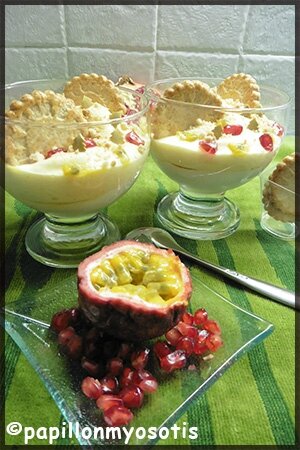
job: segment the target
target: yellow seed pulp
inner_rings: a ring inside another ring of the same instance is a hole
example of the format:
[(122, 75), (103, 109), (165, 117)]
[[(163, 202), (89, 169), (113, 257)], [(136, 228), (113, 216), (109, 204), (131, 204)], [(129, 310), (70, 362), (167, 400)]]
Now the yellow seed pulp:
[(95, 288), (100, 291), (109, 288), (112, 292), (129, 294), (133, 296), (137, 296), (144, 300), (154, 304), (165, 305), (173, 302), (182, 288), (182, 282), (178, 262), (174, 257), (147, 252), (136, 249), (121, 252), (110, 258), (105, 259), (90, 272), (91, 281)]

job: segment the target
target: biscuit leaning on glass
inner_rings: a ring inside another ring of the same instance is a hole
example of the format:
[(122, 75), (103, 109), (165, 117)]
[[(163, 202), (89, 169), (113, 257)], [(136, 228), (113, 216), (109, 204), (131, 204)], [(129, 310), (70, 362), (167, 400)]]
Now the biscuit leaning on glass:
[(106, 216), (99, 213), (100, 209), (105, 208), (126, 192), (135, 181), (147, 157), (149, 146), (148, 126), (145, 116), (148, 106), (148, 100), (141, 93), (118, 86), (104, 76), (95, 74), (83, 74), (68, 80), (37, 80), (6, 85), (5, 148), (6, 190), (17, 199), (32, 208), (45, 213), (45, 217), (33, 224), (27, 233), (25, 242), (28, 252), (36, 259), (44, 264), (56, 267), (76, 267), (80, 261), (90, 254), (94, 253), (103, 246), (118, 239), (120, 235), (117, 226)]
[(293, 240), (299, 231), (298, 227), (299, 220), (296, 216), (296, 203), (299, 203), (299, 196), (295, 192), (295, 184), (296, 162), (299, 158), (299, 154), (294, 153), (285, 157), (276, 165), (272, 165), (260, 174), (260, 181), (262, 202), (261, 225), (263, 229), (273, 236), (286, 240)]
[(158, 206), (157, 213), (160, 223), (168, 230), (181, 236), (193, 239), (219, 239), (232, 234), (239, 226), (240, 216), (238, 207), (230, 200), (223, 196), (226, 191), (241, 186), (259, 174), (273, 159), (282, 141), (286, 125), (287, 113), (290, 100), (285, 93), (271, 87), (259, 86), (250, 75), (239, 73), (230, 76), (224, 80), (203, 78), (179, 79), (171, 79), (158, 81), (149, 86), (147, 91), (151, 101), (151, 153), (161, 170), (180, 185), (179, 192), (172, 193), (163, 198)]

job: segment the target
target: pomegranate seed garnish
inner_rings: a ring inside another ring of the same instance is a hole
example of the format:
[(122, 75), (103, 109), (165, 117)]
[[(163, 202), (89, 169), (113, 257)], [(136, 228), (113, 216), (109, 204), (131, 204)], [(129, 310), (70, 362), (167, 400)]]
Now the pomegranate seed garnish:
[(116, 395), (104, 394), (99, 397), (96, 402), (98, 408), (105, 412), (106, 411), (113, 406), (118, 406), (123, 407), (124, 405), (123, 401), (120, 397)]
[(221, 329), (216, 321), (212, 320), (208, 320), (202, 325), (203, 329), (204, 329), (211, 333), (219, 335), (221, 334)]
[(207, 311), (203, 308), (199, 308), (201, 309), (196, 310), (194, 314), (194, 323), (197, 325), (201, 325), (208, 319), (208, 315)]
[(213, 352), (216, 352), (220, 346), (221, 347), (223, 344), (223, 342), (220, 336), (216, 334), (209, 334), (205, 341), (205, 343), (208, 349)]
[(199, 148), (207, 153), (211, 154), (215, 154), (217, 151), (217, 143), (215, 142), (211, 142), (209, 143), (205, 141), (200, 140), (202, 141), (199, 141)]
[(83, 379), (81, 386), (82, 392), (89, 398), (93, 399), (97, 399), (102, 395), (103, 391), (100, 383), (99, 380), (92, 377), (87, 377)]
[(180, 321), (176, 326), (176, 327), (183, 336), (187, 336), (191, 338), (195, 338), (196, 337), (198, 332), (197, 328), (191, 325), (189, 325), (184, 322)]
[(110, 376), (108, 375), (101, 379), (100, 381), (103, 392), (103, 393), (108, 394), (113, 394), (117, 393), (118, 389), (118, 385), (119, 385), (118, 381), (116, 377)]
[(174, 352), (160, 359), (160, 364), (162, 369), (167, 372), (171, 372), (177, 369), (181, 369), (182, 368), (186, 365), (186, 361), (187, 361), (185, 352), (181, 350), (175, 350)]
[(143, 350), (137, 351), (132, 354), (131, 359), (132, 366), (136, 369), (142, 369), (146, 367), (148, 360), (149, 356), (148, 356), (150, 351), (148, 348), (144, 348)]
[(107, 362), (107, 366), (106, 366), (108, 373), (114, 376), (116, 376), (120, 374), (122, 372), (123, 368), (123, 363), (122, 359), (116, 357), (111, 359)]
[(195, 338), (194, 345), (194, 352), (196, 355), (200, 355), (206, 352), (208, 349), (206, 345), (206, 338), (207, 338), (209, 334), (208, 331), (204, 330), (199, 330), (197, 338)]
[(131, 411), (127, 408), (123, 406), (112, 406), (111, 408), (107, 409), (104, 413), (103, 417), (105, 422), (110, 426), (119, 426), (126, 425), (133, 419), (133, 415)]
[(65, 346), (62, 347), (63, 352), (70, 358), (75, 360), (81, 358), (82, 354), (83, 345), (83, 341), (81, 336), (74, 334), (68, 341)]
[(84, 143), (85, 147), (88, 148), (95, 147), (97, 145), (94, 140), (89, 138), (90, 139), (86, 139)]
[(182, 336), (182, 335), (178, 329), (174, 328), (170, 329), (165, 335), (166, 338), (169, 343), (170, 344), (174, 346), (176, 346), (176, 345), (178, 341)]
[(73, 327), (68, 327), (64, 329), (58, 334), (58, 343), (63, 346), (67, 344), (71, 338), (75, 335), (75, 331)]
[(64, 148), (55, 148), (57, 149), (52, 149), (48, 151), (47, 152), (45, 156), (45, 159), (47, 159), (54, 155), (55, 154), (60, 152), (64, 152), (68, 151)]
[(130, 386), (125, 387), (120, 391), (119, 395), (120, 397), (123, 401), (125, 406), (129, 408), (138, 408), (142, 405), (144, 396), (143, 392), (138, 386), (132, 385)]
[(145, 90), (145, 86), (142, 86), (138, 87), (136, 90), (135, 88), (135, 92), (139, 93), (140, 94), (144, 94)]
[(154, 352), (156, 355), (156, 356), (160, 358), (167, 355), (168, 354), (172, 352), (172, 351), (168, 345), (166, 343), (162, 342), (156, 342), (153, 347)]
[(71, 310), (68, 309), (60, 311), (53, 315), (50, 326), (51, 328), (52, 329), (58, 333), (64, 329), (71, 325), (72, 317)]
[(138, 371), (134, 371), (132, 382), (134, 384), (141, 388), (144, 392), (154, 392), (157, 388), (158, 384), (157, 381), (153, 375), (149, 372), (145, 370), (140, 370)]
[(98, 363), (95, 362), (86, 358), (87, 357), (82, 357), (81, 362), (81, 367), (89, 373), (89, 375), (95, 376), (100, 374), (99, 373), (103, 371), (103, 368), (102, 364)]
[(236, 135), (240, 135), (241, 134), (243, 130), (243, 126), (239, 125), (227, 125), (223, 128), (223, 132), (226, 134)]
[(181, 350), (185, 351), (186, 355), (188, 356), (192, 354), (194, 349), (194, 341), (190, 338), (186, 336), (183, 336), (178, 342), (176, 346), (176, 350)]
[(184, 312), (182, 317), (182, 321), (187, 324), (189, 325), (193, 325), (194, 321), (194, 318), (192, 314), (188, 312)]
[(271, 136), (268, 134), (266, 133), (262, 135), (259, 138), (260, 143), (265, 150), (269, 152), (273, 151), (273, 140)]
[(125, 135), (125, 139), (129, 142), (135, 145), (144, 145), (144, 140), (137, 135), (133, 130)]
[(134, 376), (134, 370), (128, 367), (125, 367), (122, 374), (120, 378), (120, 385), (122, 388), (131, 384), (132, 384), (133, 374)]

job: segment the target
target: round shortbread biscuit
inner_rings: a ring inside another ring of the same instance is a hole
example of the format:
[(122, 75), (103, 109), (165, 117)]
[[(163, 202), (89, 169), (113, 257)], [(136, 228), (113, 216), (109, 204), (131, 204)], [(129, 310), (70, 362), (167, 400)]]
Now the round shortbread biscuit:
[(295, 223), (295, 169), (296, 159), (299, 160), (299, 154), (294, 153), (287, 156), (279, 163), (277, 165), (275, 169), (269, 177), (264, 187), (262, 200), (265, 208), (269, 215), (275, 219), (284, 222), (288, 222)]
[(72, 99), (76, 105), (81, 105), (84, 97), (89, 97), (94, 102), (100, 103), (101, 105), (105, 106), (112, 112), (127, 111), (118, 89), (113, 82), (104, 76), (93, 73), (89, 74), (84, 73), (74, 77), (65, 84), (64, 91), (65, 96)]
[[(215, 107), (222, 106), (222, 99), (217, 93), (213, 92), (207, 84), (200, 81), (196, 81), (185, 80), (185, 81), (176, 83), (172, 86), (164, 91), (162, 95), (162, 99), (166, 99), (166, 101), (159, 102), (153, 114), (153, 125), (155, 138), (159, 138), (174, 134), (178, 131), (185, 130), (196, 124), (198, 119), (210, 121), (215, 121), (222, 117), (222, 113), (216, 109), (212, 108), (207, 108), (207, 106)], [(174, 100), (174, 103), (167, 100)]]
[(243, 73), (236, 73), (226, 78), (216, 87), (216, 91), (219, 96), (223, 99), (231, 99), (239, 102), (247, 108), (261, 108), (260, 99), (260, 89), (255, 79), (251, 76), (247, 74)]

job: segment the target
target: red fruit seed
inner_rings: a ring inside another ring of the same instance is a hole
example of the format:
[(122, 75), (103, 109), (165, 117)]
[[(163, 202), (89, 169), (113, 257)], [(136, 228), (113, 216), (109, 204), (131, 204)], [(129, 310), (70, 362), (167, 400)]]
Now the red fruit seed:
[(199, 141), (199, 148), (207, 153), (211, 154), (215, 154), (217, 151), (217, 143), (215, 142), (211, 142), (209, 143), (205, 141)]
[(192, 314), (188, 312), (184, 312), (182, 317), (182, 321), (189, 325), (193, 325), (194, 321), (194, 318)]
[(187, 354), (185, 355), (190, 356), (193, 352), (194, 346), (194, 342), (190, 337), (184, 336), (186, 337), (182, 337), (178, 342), (176, 346), (176, 350), (182, 350)]
[(103, 393), (108, 394), (113, 394), (117, 393), (119, 384), (117, 378), (109, 375), (107, 376), (106, 376), (100, 380)]
[(272, 137), (268, 134), (264, 134), (259, 137), (260, 143), (265, 150), (269, 152), (271, 152), (273, 149), (273, 141)]
[(187, 323), (180, 321), (176, 326), (176, 327), (183, 336), (187, 336), (191, 338), (195, 338), (197, 336), (198, 330), (197, 328), (191, 325), (185, 324)]
[(111, 408), (107, 409), (104, 413), (103, 417), (105, 422), (110, 426), (119, 426), (126, 425), (133, 419), (133, 415), (131, 411), (127, 408), (123, 406), (112, 406)]
[(208, 315), (207, 311), (203, 308), (199, 308), (201, 309), (196, 310), (194, 314), (194, 323), (197, 325), (201, 325), (208, 319)]
[(172, 351), (168, 345), (168, 344), (158, 341), (160, 342), (156, 342), (153, 347), (154, 352), (158, 358), (160, 358), (172, 352)]
[(81, 386), (82, 392), (89, 398), (93, 399), (97, 399), (102, 395), (103, 391), (100, 382), (96, 379), (91, 377), (87, 377), (83, 379)]
[(139, 137), (133, 130), (125, 135), (125, 139), (129, 142), (135, 145), (144, 145), (144, 140)]
[(135, 352), (134, 352), (131, 357), (131, 362), (133, 367), (138, 370), (138, 369), (142, 369), (146, 367), (149, 358), (148, 354), (149, 356), (150, 349), (146, 348), (143, 349)]
[(240, 135), (241, 134), (243, 130), (243, 126), (239, 125), (227, 125), (223, 128), (223, 132), (226, 134), (236, 135)]
[(92, 139), (86, 139), (84, 143), (85, 147), (88, 148), (95, 147), (96, 145), (95, 141)]
[(132, 384), (132, 380), (133, 378), (134, 372), (131, 368), (127, 367), (125, 367), (122, 374), (120, 378), (120, 387), (122, 388)]
[(205, 343), (207, 347), (210, 351), (215, 352), (223, 345), (223, 342), (220, 336), (215, 334), (209, 334), (205, 341)]
[(122, 372), (123, 368), (123, 363), (122, 359), (115, 357), (117, 358), (112, 358), (108, 361), (106, 366), (107, 370), (108, 373), (114, 376), (116, 376), (120, 374)]
[(221, 329), (217, 322), (213, 320), (207, 320), (202, 326), (202, 328), (213, 334), (221, 335)]
[(176, 346), (176, 345), (178, 341), (182, 336), (182, 335), (178, 329), (176, 328), (172, 328), (172, 329), (168, 331), (165, 335), (166, 339), (167, 339), (168, 343), (174, 346)]
[(47, 152), (45, 156), (45, 159), (47, 159), (54, 155), (55, 154), (60, 152), (64, 152), (68, 151), (64, 148), (55, 148), (57, 149), (52, 149), (48, 151)]
[(197, 355), (201, 355), (207, 351), (208, 349), (206, 345), (206, 338), (207, 338), (209, 334), (208, 331), (204, 330), (199, 330), (198, 335), (194, 342), (194, 353)]
[(181, 350), (177, 350), (172, 353), (160, 359), (161, 368), (165, 371), (167, 372), (171, 372), (177, 369), (179, 369), (183, 368), (186, 364), (187, 359), (186, 358), (185, 352)]
[(132, 385), (124, 388), (120, 391), (119, 395), (121, 399), (122, 399), (125, 406), (125, 407), (132, 408), (138, 408), (142, 405), (144, 396), (143, 392), (138, 386)]
[(122, 407), (124, 406), (124, 404), (122, 400), (119, 396), (115, 395), (104, 394), (99, 397), (96, 402), (98, 408), (105, 412), (106, 411), (113, 406), (117, 406)]

